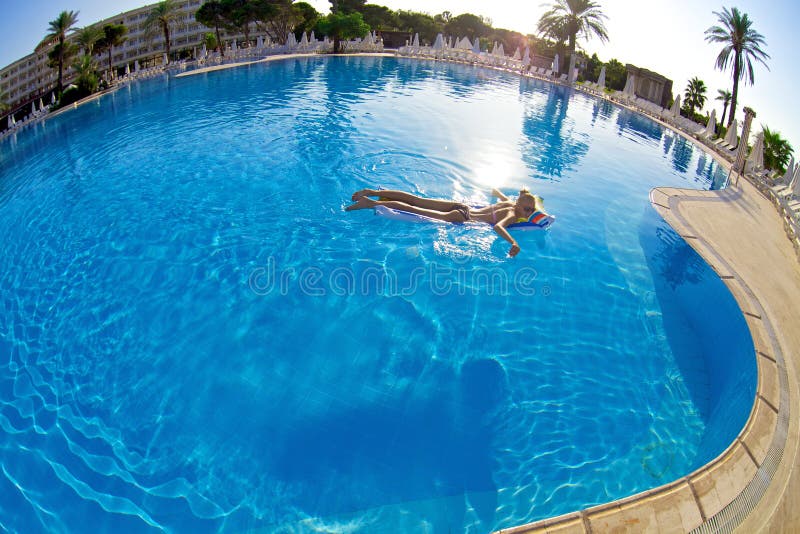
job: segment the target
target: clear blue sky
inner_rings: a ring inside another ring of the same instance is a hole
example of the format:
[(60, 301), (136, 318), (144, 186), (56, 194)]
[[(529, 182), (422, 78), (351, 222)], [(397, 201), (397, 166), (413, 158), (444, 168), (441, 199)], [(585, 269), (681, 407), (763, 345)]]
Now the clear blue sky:
[[(755, 130), (762, 123), (782, 133), (800, 153), (800, 111), (795, 94), (800, 80), (794, 60), (795, 55), (797, 23), (800, 18), (800, 0), (741, 0), (733, 3), (714, 0), (596, 0), (608, 17), (607, 26), (610, 42), (604, 44), (594, 41), (580, 43), (589, 53), (596, 52), (601, 60), (616, 59), (658, 72), (673, 80), (675, 93), (682, 93), (689, 79), (696, 76), (705, 82), (708, 89), (705, 112), (716, 106), (718, 117), (722, 109), (714, 99), (718, 89), (731, 89), (730, 73), (717, 71), (714, 66), (719, 47), (704, 42), (704, 30), (718, 22), (712, 11), (721, 11), (723, 6), (736, 7), (750, 16), (756, 29), (766, 37), (770, 71), (757, 65), (754, 86), (740, 86), (738, 117), (742, 118), (741, 105), (748, 105), (757, 112)], [(0, 66), (4, 66), (31, 52), (45, 33), (49, 22), (64, 10), (78, 11), (80, 27), (153, 2), (134, 0), (3, 0), (3, 16), (0, 25), (5, 44), (0, 50)], [(489, 17), (495, 26), (534, 34), (538, 17), (546, 10), (545, 1), (492, 0), (369, 0), (396, 9), (407, 9), (435, 14), (447, 10), (455, 15), (468, 12)], [(309, 0), (318, 10), (326, 12), (331, 4), (326, 0)]]

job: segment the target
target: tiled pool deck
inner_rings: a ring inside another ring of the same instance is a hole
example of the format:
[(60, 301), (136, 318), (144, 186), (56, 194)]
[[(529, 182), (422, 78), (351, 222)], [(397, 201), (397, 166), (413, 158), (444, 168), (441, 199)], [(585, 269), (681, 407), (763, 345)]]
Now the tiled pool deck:
[(714, 269), (728, 286), (743, 312), (753, 338), (758, 369), (757, 395), (750, 417), (743, 431), (724, 453), (708, 465), (672, 483), (628, 498), (557, 517), (501, 531), (505, 534), (536, 532), (731, 532), (800, 532), (800, 473), (797, 454), (800, 431), (798, 408), (800, 372), (800, 263), (790, 240), (784, 230), (784, 222), (776, 207), (752, 184), (743, 178), (723, 191), (704, 191), (656, 187), (651, 193), (651, 203), (664, 218)]

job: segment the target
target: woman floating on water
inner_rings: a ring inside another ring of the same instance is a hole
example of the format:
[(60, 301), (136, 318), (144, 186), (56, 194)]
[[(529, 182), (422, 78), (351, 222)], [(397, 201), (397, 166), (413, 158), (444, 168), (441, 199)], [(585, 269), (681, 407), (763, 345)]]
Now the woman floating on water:
[[(444, 200), (428, 199), (401, 191), (364, 189), (353, 193), (352, 199), (355, 203), (347, 207), (347, 211), (372, 208), (382, 206), (452, 223), (463, 223), (469, 221), (477, 221), (491, 224), (495, 232), (511, 244), (509, 256), (516, 256), (520, 250), (519, 245), (509, 233), (507, 228), (521, 219), (527, 220), (534, 212), (543, 211), (541, 199), (525, 189), (521, 190), (517, 199), (513, 201), (496, 189), (492, 190), (492, 196), (501, 199), (498, 203), (478, 208), (472, 208), (462, 203)], [(378, 200), (371, 199), (372, 196), (379, 197)]]

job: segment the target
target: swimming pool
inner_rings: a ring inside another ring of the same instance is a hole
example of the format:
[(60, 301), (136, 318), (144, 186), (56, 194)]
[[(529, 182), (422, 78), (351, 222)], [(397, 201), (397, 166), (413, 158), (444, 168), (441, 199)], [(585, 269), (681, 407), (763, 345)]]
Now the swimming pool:
[[(470, 67), (382, 58), (297, 58), (179, 79), (165, 78), (132, 85), (0, 143), (0, 208), (2, 303), (0, 318), (0, 425), (3, 435), (0, 518), (10, 530), (74, 530), (90, 522), (101, 531), (191, 530), (480, 531), (502, 528), (618, 498), (674, 480), (713, 459), (736, 437), (748, 415), (756, 389), (753, 345), (736, 304), (716, 274), (651, 210), (647, 194), (654, 185), (717, 188), (726, 176), (691, 143), (630, 112), (560, 87)], [(511, 194), (525, 186), (540, 194), (557, 221), (550, 231), (520, 234), (521, 254), (507, 260), (507, 245), (487, 227), (410, 224), (342, 210), (354, 189), (374, 185), (485, 204), (492, 186)]]

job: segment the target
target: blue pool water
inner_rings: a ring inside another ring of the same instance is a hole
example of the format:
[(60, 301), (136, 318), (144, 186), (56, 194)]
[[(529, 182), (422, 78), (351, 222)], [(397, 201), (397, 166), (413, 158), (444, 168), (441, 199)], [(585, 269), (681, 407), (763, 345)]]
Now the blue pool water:
[[(0, 142), (0, 527), (14, 532), (119, 531), (440, 532), (485, 532), (616, 499), (672, 481), (718, 456), (741, 430), (753, 401), (756, 376), (752, 342), (736, 303), (716, 275), (652, 210), (647, 192), (658, 185), (717, 189), (726, 178), (716, 164), (690, 143), (640, 116), (560, 87), (470, 67), (387, 58), (300, 58), (182, 78), (163, 78), (132, 85)], [(549, 232), (516, 234), (523, 251), (510, 261), (506, 245), (488, 226), (413, 224), (376, 217), (369, 211), (343, 213), (353, 190), (375, 185), (481, 205), (493, 186), (511, 194), (525, 186), (542, 195), (557, 221)]]

